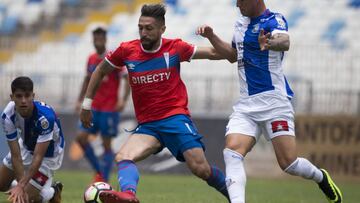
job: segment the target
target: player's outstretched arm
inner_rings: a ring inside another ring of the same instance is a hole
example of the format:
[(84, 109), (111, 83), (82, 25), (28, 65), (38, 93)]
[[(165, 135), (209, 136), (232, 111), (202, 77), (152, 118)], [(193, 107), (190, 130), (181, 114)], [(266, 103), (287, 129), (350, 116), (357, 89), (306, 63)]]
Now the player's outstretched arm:
[(211, 47), (197, 47), (196, 51), (192, 59), (204, 59), (217, 60), (221, 60), (226, 58), (224, 57), (217, 52), (215, 48)]
[(92, 117), (91, 112), (91, 108), (92, 100), (103, 78), (112, 71), (114, 70), (114, 66), (113, 68), (107, 61), (103, 60), (96, 68), (94, 72), (91, 76), (89, 84), (87, 88), (87, 89), (80, 114), (80, 119), (85, 128), (90, 128), (91, 126)]
[(263, 29), (261, 29), (260, 32), (258, 39), (259, 44), (262, 51), (266, 50), (281, 51), (288, 51), (290, 46), (290, 38), (288, 34), (282, 33), (277, 33), (273, 35), (270, 34), (272, 33), (267, 33), (265, 34)]
[(224, 58), (228, 60), (229, 62), (233, 63), (237, 61), (237, 51), (228, 43), (219, 38), (213, 31), (213, 30), (210, 26), (206, 25), (203, 25), (197, 28), (196, 34), (201, 36), (207, 38), (213, 46), (218, 54), (219, 54)]

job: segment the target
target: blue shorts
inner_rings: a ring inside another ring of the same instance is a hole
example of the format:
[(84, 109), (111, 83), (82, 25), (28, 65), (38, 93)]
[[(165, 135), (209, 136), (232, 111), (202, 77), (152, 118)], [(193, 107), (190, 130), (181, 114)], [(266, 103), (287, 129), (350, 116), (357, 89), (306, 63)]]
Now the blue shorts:
[(80, 121), (79, 126), (80, 130), (91, 134), (97, 134), (99, 131), (102, 136), (107, 137), (113, 137), (117, 136), (118, 130), (117, 130), (120, 118), (120, 113), (118, 112), (104, 112), (96, 111), (92, 110), (93, 118), (92, 122), (93, 126), (90, 128), (84, 128)]
[(201, 148), (205, 151), (205, 147), (201, 140), (203, 136), (199, 134), (194, 124), (189, 116), (184, 115), (180, 114), (181, 115), (176, 115), (157, 121), (149, 122), (141, 124), (134, 130), (133, 134), (144, 134), (154, 136), (161, 143), (162, 147), (159, 152), (165, 147), (167, 147), (174, 157), (179, 161), (184, 162), (183, 152), (189, 149), (196, 148)]

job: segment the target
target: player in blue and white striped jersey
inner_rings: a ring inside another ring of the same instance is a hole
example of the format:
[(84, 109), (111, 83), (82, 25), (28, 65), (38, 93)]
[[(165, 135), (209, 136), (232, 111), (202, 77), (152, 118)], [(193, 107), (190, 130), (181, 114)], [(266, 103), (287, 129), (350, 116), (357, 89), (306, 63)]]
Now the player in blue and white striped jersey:
[(5, 108), (1, 116), (2, 127), (8, 141), (10, 151), (7, 156), (3, 159), (3, 163), (0, 167), (0, 191), (8, 191), (10, 201), (18, 203), (27, 202), (60, 202), (60, 197), (62, 185), (59, 181), (52, 185), (53, 172), (61, 167), (63, 156), (65, 143), (61, 129), (60, 122), (52, 108), (44, 103), (38, 101), (34, 101), (33, 84), (32, 80), (27, 77), (19, 77), (14, 79), (11, 85), (12, 94), (11, 95), (11, 100)]
[(238, 62), (238, 72), (240, 84), (240, 98), (233, 107), (233, 111), (226, 129), (226, 137), (224, 153), (224, 158), (226, 166), (227, 186), (230, 198), (232, 203), (244, 203), (246, 178), (244, 167), (244, 158), (255, 144), (261, 134), (268, 140), (272, 142), (277, 159), (281, 169), (290, 174), (313, 180), (318, 183), (330, 203), (342, 203), (342, 197), (341, 192), (324, 169), (319, 169), (306, 159), (297, 156), (294, 125), (294, 111), (290, 100), (293, 95), (282, 69), (283, 52), (288, 51), (290, 44), (286, 19), (281, 14), (272, 12), (266, 8), (264, 0), (236, 0), (242, 16), (236, 22), (232, 43), (228, 43), (222, 40), (215, 34), (210, 26), (205, 25), (198, 28), (197, 33), (209, 40), (216, 50), (220, 54), (231, 62)]

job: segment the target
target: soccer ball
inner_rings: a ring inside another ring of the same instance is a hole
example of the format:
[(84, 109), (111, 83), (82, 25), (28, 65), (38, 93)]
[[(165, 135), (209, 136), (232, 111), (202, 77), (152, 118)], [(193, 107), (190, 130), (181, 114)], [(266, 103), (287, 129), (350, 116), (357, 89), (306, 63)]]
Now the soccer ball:
[(101, 203), (99, 196), (100, 191), (107, 191), (112, 190), (112, 189), (111, 185), (105, 182), (96, 182), (92, 184), (85, 190), (84, 197), (84, 203)]

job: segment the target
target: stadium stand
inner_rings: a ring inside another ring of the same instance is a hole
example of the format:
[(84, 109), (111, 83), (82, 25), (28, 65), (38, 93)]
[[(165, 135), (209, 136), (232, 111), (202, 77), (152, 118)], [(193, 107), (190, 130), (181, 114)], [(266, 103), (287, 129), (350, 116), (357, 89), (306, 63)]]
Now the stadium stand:
[[(290, 27), (291, 43), (291, 51), (286, 54), (285, 63), (285, 70), (296, 92), (299, 96), (294, 99), (296, 110), (301, 113), (330, 114), (342, 113), (349, 114), (360, 113), (360, 42), (353, 36), (360, 36), (360, 24), (357, 20), (360, 16), (358, 0), (320, 0), (316, 1), (306, 0), (301, 1), (291, 0), (286, 1), (278, 0), (267, 1), (269, 9), (273, 8), (286, 16)], [(109, 31), (108, 45), (111, 49), (115, 48), (120, 42), (138, 37), (137, 28), (137, 22), (139, 14), (139, 5), (148, 1), (134, 0), (129, 7), (122, 1), (111, 1), (105, 10), (91, 8), (82, 16), (76, 21), (63, 23), (60, 30), (55, 32), (46, 30), (37, 35), (40, 39), (37, 49), (33, 52), (15, 52), (10, 60), (2, 64), (1, 76), (15, 74), (26, 74), (37, 78), (36, 82), (41, 88), (38, 94), (47, 101), (52, 100), (65, 109), (71, 107), (76, 98), (83, 73), (86, 57), (92, 50), (90, 31), (98, 24), (106, 24)], [(189, 89), (190, 105), (194, 112), (215, 112), (227, 113), (231, 111), (231, 105), (237, 96), (238, 89), (237, 84), (236, 65), (225, 62), (201, 61), (184, 64), (182, 71), (183, 77)], [(196, 27), (204, 23), (212, 25), (217, 33), (223, 38), (231, 42), (234, 22), (240, 14), (235, 5), (235, 1), (200, 0), (196, 3), (203, 6), (192, 6), (195, 2), (191, 0), (168, 0), (169, 6), (166, 18), (167, 30), (164, 36), (170, 38), (179, 37), (198, 45), (208, 45), (207, 41), (194, 34)], [(16, 1), (0, 0), (0, 29), (1, 33), (5, 34), (16, 32), (18, 23), (32, 25), (39, 20), (38, 15), (56, 16), (60, 13), (66, 13), (61, 6), (59, 0), (27, 1), (23, 0)], [(61, 2), (70, 6), (87, 7), (83, 0), (65, 0)], [(30, 12), (33, 16), (25, 20), (20, 14), (25, 10)], [(54, 87), (61, 92), (54, 91)], [(9, 15), (14, 17), (9, 20)]]

